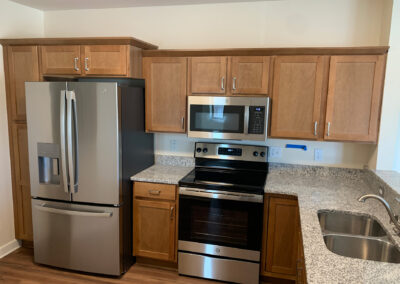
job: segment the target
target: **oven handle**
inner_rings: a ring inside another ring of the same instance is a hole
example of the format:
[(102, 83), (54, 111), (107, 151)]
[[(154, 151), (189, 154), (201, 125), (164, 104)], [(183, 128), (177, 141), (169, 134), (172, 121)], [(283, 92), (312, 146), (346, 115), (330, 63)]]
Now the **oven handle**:
[(224, 191), (210, 190), (195, 188), (180, 187), (179, 190), (179, 194), (181, 195), (194, 196), (214, 199), (233, 200), (238, 201), (258, 203), (263, 203), (263, 195), (251, 194), (242, 193), (236, 192), (228, 192)]

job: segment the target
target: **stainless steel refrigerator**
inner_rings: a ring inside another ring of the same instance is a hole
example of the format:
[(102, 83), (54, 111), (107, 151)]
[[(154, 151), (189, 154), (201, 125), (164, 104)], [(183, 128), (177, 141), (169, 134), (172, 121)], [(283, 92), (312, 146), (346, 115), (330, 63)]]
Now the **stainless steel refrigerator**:
[(144, 89), (142, 80), (130, 80), (104, 79), (101, 83), (91, 79), (84, 82), (26, 82), (26, 95), (30, 180), (31, 186), (34, 247), (34, 259), (37, 263), (87, 272), (111, 275), (119, 275), (125, 272), (133, 262), (132, 253), (132, 190), (130, 176), (154, 164), (153, 143), (153, 135), (144, 131)]

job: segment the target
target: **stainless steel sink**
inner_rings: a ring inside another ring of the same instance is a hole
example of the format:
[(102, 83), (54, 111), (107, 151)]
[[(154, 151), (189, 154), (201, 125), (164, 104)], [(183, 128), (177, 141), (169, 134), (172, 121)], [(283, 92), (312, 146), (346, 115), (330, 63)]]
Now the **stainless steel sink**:
[(400, 263), (400, 250), (395, 246), (393, 242), (379, 223), (375, 219), (365, 215), (357, 215), (349, 213), (337, 211), (319, 211), (318, 216), (325, 244), (328, 249), (336, 254), (348, 257), (392, 263)]
[(319, 220), (322, 231), (328, 233), (328, 232), (348, 234), (355, 235), (368, 236), (372, 236), (379, 237), (388, 235), (377, 221), (367, 216), (363, 215), (356, 215), (343, 212), (335, 211), (323, 211), (318, 213)]
[(340, 255), (350, 257), (368, 260), (372, 260), (377, 261), (395, 263), (400, 263), (400, 253), (398, 249), (392, 244), (386, 241), (378, 239), (365, 238), (353, 236), (337, 235), (324, 235), (324, 241), (328, 249), (333, 252)]

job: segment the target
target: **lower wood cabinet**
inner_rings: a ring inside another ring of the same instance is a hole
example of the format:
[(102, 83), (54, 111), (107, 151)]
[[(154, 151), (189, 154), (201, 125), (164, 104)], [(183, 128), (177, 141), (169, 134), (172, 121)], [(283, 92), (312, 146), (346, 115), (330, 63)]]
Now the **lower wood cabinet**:
[(167, 261), (177, 261), (177, 220), (176, 189), (175, 185), (158, 184), (139, 182), (135, 182), (134, 187), (133, 216), (133, 255), (143, 257)]
[(303, 248), (300, 225), (298, 202), (294, 197), (288, 197), (266, 196), (265, 201), (264, 226), (262, 252), (261, 275), (264, 276), (291, 280), (298, 281), (298, 279), (304, 279), (300, 283), (304, 283), (305, 275)]

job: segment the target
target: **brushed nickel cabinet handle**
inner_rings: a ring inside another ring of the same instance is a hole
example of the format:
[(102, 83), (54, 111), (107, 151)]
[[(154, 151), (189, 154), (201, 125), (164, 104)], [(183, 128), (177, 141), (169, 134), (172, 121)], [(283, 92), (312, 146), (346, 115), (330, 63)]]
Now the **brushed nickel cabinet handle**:
[(171, 206), (170, 211), (170, 219), (173, 220), (173, 218), (174, 206)]
[(225, 90), (225, 81), (224, 83), (225, 80), (223, 76), (221, 79), (221, 90)]
[(317, 136), (317, 131), (318, 123), (316, 120), (314, 123), (314, 136)]
[(184, 128), (185, 124), (185, 119), (183, 116), (181, 120), (181, 126), (183, 130), (185, 127)]
[(232, 84), (232, 89), (235, 90), (236, 90), (236, 77), (233, 77)]
[(85, 64), (85, 71), (89, 71), (88, 62), (89, 58), (86, 57), (84, 62)]
[(328, 122), (327, 127), (327, 136), (330, 136), (330, 128), (331, 124), (332, 123)]
[(74, 60), (74, 69), (75, 71), (79, 71), (79, 68), (77, 63), (78, 63), (79, 58), (77, 57), (75, 57)]
[(160, 195), (160, 190), (149, 190), (149, 194), (152, 195)]

